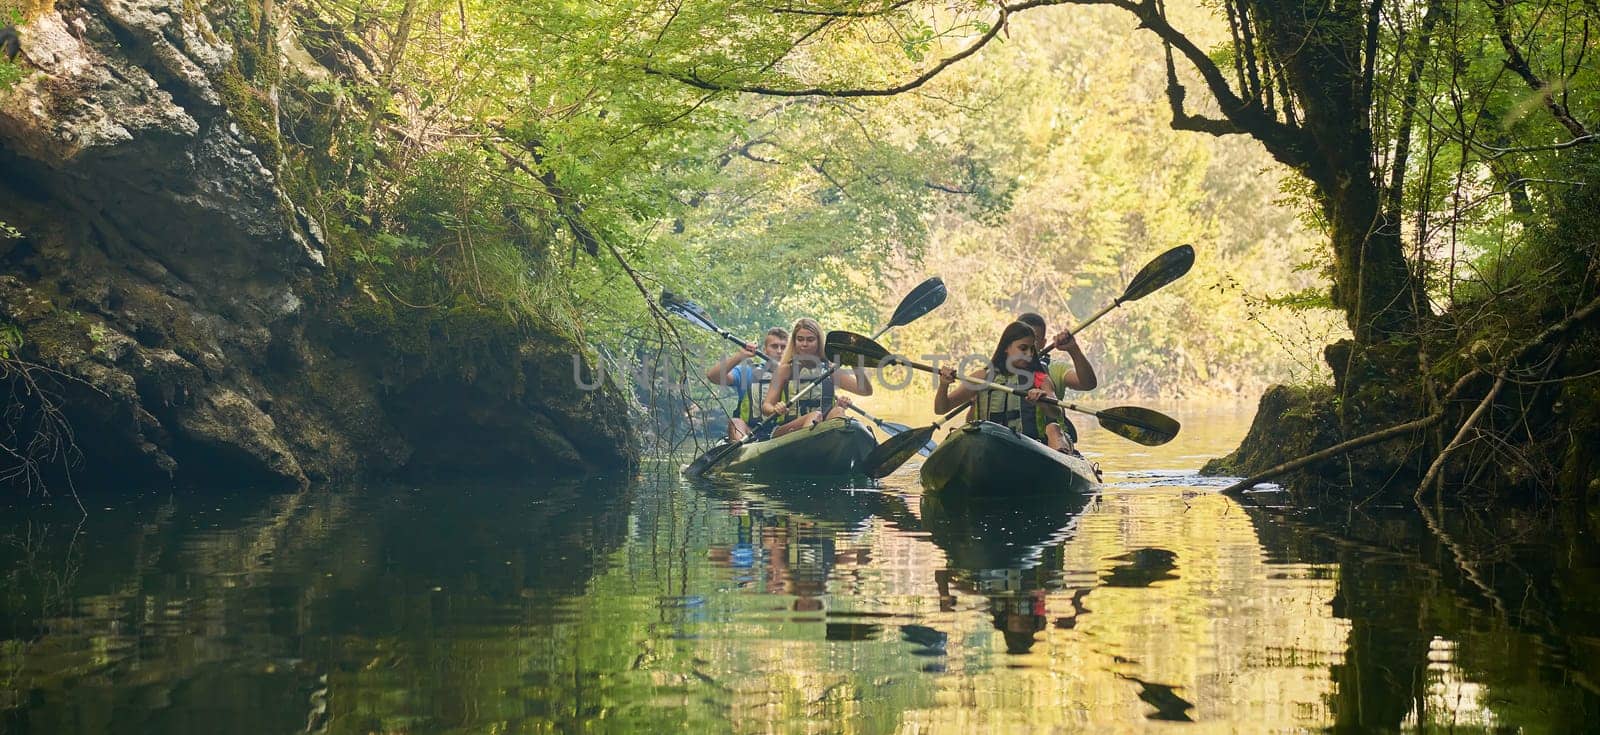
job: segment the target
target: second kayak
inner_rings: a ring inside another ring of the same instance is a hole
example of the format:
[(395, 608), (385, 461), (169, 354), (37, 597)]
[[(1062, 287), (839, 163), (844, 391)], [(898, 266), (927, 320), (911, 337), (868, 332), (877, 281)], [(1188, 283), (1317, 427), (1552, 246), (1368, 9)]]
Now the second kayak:
[(953, 430), (921, 466), (921, 481), (930, 491), (980, 496), (1017, 496), (1064, 493), (1086, 494), (1099, 484), (1098, 472), (1090, 463), (1080, 456), (1056, 451), (1005, 426), (987, 421), (975, 421)]
[(712, 471), (719, 474), (763, 475), (771, 477), (794, 476), (835, 476), (852, 474), (860, 471), (861, 462), (878, 444), (870, 428), (852, 418), (836, 418), (823, 421), (811, 427), (794, 431), (780, 437), (750, 444), (736, 450), (734, 456)]

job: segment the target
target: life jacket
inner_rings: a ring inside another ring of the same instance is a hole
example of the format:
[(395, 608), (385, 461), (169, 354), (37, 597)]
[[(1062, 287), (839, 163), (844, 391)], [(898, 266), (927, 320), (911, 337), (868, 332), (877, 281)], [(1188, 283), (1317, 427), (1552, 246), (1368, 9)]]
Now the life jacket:
[(831, 372), (819, 386), (809, 391), (796, 402), (791, 404), (791, 397), (822, 375), (827, 371), (827, 366), (820, 364), (809, 364), (793, 371), (779, 399), (788, 407), (781, 419), (786, 422), (805, 415), (813, 411), (823, 411), (832, 406), (835, 395), (835, 384)]
[[(1036, 404), (1025, 400), (1023, 396), (1004, 390), (988, 389), (981, 391), (974, 400), (977, 419), (1004, 425), (1028, 437), (1043, 441), (1041, 428), (1038, 423), (1036, 413)], [(987, 380), (998, 384), (1025, 390), (1034, 388), (1034, 373), (1019, 375), (1008, 372), (999, 375), (991, 368)]]
[(772, 382), (772, 372), (765, 365), (753, 365), (748, 368), (750, 379), (745, 382), (745, 390), (741, 393), (734, 415), (749, 424), (760, 418), (759, 413), (759, 407), (764, 400)]

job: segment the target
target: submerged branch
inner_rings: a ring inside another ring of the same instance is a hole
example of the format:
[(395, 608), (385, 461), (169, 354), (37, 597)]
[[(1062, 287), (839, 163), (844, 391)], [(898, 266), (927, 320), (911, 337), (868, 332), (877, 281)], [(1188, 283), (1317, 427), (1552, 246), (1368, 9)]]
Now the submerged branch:
[[(1237, 495), (1263, 481), (1375, 444), (1408, 435), (1436, 424), (1444, 418), (1444, 406), (1476, 379), (1491, 373), (1482, 368), (1475, 368), (1460, 377), (1440, 402), (1440, 409), (1423, 417), (1349, 440), (1291, 461), (1282, 463), (1250, 476), (1223, 489), (1222, 494)], [(1580, 323), (1600, 313), (1600, 297), (1597, 297), (1559, 322), (1547, 328), (1515, 351), (1505, 363), (1508, 369), (1528, 356), (1531, 352), (1564, 336)], [(1432, 479), (1445, 456), (1452, 451), (1487, 409), (1507, 379), (1503, 373), (1497, 373), (1494, 385), (1472, 414), (1458, 430), (1456, 437), (1441, 455), (1435, 459), (1418, 491)]]
[(1361, 448), (1411, 434), (1436, 424), (1444, 415), (1440, 412), (1352, 439), (1288, 462), (1282, 463), (1248, 477), (1225, 488), (1221, 492), (1227, 495), (1236, 495), (1264, 481)]
[(1440, 478), (1440, 473), (1448, 457), (1465, 442), (1466, 437), (1476, 425), (1494, 402), (1506, 382), (1504, 375), (1497, 377), (1490, 390), (1458, 430), (1452, 439), (1434, 459), (1427, 470), (1413, 495), (1413, 500), (1420, 508), (1423, 504), (1422, 497), (1426, 489)]

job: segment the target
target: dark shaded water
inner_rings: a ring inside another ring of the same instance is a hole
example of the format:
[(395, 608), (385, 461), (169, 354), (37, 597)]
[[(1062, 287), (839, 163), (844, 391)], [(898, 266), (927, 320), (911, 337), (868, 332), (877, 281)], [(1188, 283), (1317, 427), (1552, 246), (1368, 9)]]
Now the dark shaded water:
[(1411, 515), (1377, 509), (1334, 526), (1309, 526), (1221, 497), (1191, 469), (1237, 442), (1249, 414), (1175, 406), (1186, 436), (1154, 451), (1087, 428), (1086, 444), (1109, 472), (1099, 497), (976, 509), (921, 498), (911, 467), (876, 488), (687, 484), (665, 463), (635, 481), (356, 488), (284, 497), (155, 495), (92, 501), (93, 514), (9, 509), (0, 520), (0, 731), (23, 733), (432, 733), (618, 731), (1185, 731), (1412, 730), (1571, 732), (1594, 729), (1600, 573), (1569, 544), (1512, 518), (1467, 519), (1432, 533)]

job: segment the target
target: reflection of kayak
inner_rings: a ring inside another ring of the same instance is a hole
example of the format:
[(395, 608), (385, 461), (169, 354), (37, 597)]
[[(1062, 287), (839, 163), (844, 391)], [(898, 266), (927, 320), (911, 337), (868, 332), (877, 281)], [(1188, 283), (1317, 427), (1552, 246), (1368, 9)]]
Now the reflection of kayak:
[(826, 476), (847, 475), (860, 471), (861, 462), (878, 445), (870, 429), (856, 420), (848, 418), (835, 418), (776, 438), (750, 444), (736, 450), (733, 457), (717, 466), (713, 471), (720, 474), (743, 474), (775, 477), (794, 476)]
[(923, 483), (929, 490), (986, 497), (1061, 494), (1087, 494), (1099, 483), (1094, 468), (1082, 457), (1058, 452), (1005, 426), (987, 421), (975, 421), (954, 430), (925, 461), (920, 472)]
[(855, 528), (871, 516), (887, 517), (893, 513), (893, 504), (883, 493), (872, 489), (852, 489), (835, 479), (812, 478), (772, 479), (754, 482), (741, 478), (720, 478), (703, 484), (710, 497), (725, 501), (743, 501), (769, 515), (790, 516), (837, 528)]
[(927, 532), (931, 541), (945, 553), (950, 568), (972, 573), (1025, 569), (1038, 565), (1042, 557), (1055, 551), (1063, 541), (1062, 532), (1088, 504), (1089, 496), (1072, 493), (1050, 493), (1031, 496), (979, 498), (955, 494), (929, 494), (922, 497), (920, 530)]

